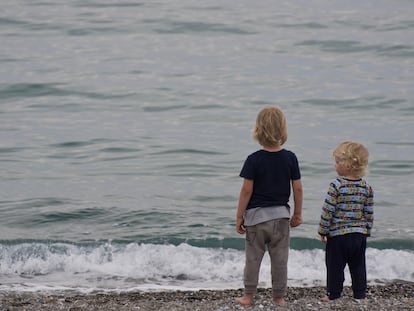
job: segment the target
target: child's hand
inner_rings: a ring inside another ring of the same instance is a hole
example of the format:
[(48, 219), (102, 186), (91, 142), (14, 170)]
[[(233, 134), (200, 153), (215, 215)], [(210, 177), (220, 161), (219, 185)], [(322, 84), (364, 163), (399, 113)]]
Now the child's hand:
[(290, 223), (291, 227), (296, 227), (300, 225), (301, 223), (302, 225), (302, 216), (300, 215), (293, 215), (291, 218)]
[(321, 236), (320, 238), (321, 242), (323, 242), (325, 245), (327, 242), (327, 237), (325, 236)]
[(246, 231), (244, 225), (244, 219), (242, 218), (237, 218), (236, 225), (236, 231), (240, 234), (244, 234)]

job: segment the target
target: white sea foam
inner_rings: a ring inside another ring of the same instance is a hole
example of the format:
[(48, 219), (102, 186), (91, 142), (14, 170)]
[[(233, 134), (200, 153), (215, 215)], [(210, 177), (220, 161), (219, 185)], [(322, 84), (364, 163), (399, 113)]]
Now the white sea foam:
[[(204, 248), (194, 247), (187, 244), (177, 246), (171, 245), (137, 244), (119, 245), (106, 244), (95, 247), (81, 247), (70, 244), (40, 244), (0, 245), (0, 267), (1, 281), (0, 290), (52, 290), (73, 289), (85, 291), (100, 290), (116, 290), (127, 291), (131, 290), (210, 289), (239, 288), (243, 286), (242, 281), (244, 262), (244, 252), (232, 249)], [(368, 279), (370, 283), (388, 282), (397, 279), (414, 282), (414, 253), (410, 251), (392, 250), (381, 250), (370, 248), (367, 251), (367, 263)], [(291, 250), (289, 259), (288, 286), (302, 286), (325, 285), (325, 275), (324, 252), (318, 248), (313, 250)], [(260, 287), (270, 287), (270, 263), (267, 253), (263, 260), (260, 275)], [(346, 268), (346, 277), (345, 284), (350, 284), (349, 273)]]

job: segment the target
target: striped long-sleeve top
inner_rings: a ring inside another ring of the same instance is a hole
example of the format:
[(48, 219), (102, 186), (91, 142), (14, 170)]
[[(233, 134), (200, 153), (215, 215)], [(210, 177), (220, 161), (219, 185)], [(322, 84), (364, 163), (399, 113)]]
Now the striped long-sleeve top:
[(323, 236), (336, 236), (351, 233), (360, 233), (370, 235), (373, 224), (373, 218), (374, 194), (372, 188), (364, 179), (356, 180), (348, 180), (342, 177), (337, 177), (330, 185), (323, 205), (322, 210), (318, 233)]

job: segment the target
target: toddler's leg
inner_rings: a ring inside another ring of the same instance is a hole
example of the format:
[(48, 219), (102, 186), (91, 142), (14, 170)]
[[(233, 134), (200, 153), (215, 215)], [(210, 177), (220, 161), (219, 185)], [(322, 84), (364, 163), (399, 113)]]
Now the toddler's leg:
[(326, 246), (326, 256), (327, 278), (327, 289), (330, 300), (336, 299), (340, 297), (343, 289), (344, 275), (344, 269), (346, 265), (346, 249), (344, 245), (343, 240), (344, 236), (338, 236), (336, 237), (328, 238)]
[(366, 237), (362, 234), (353, 234), (349, 236), (352, 240), (353, 252), (348, 262), (352, 281), (352, 286), (353, 294), (355, 299), (365, 299), (366, 297), (367, 280), (366, 275), (366, 262), (365, 258), (366, 244)]
[(277, 303), (282, 305), (285, 303), (284, 296), (286, 295), (287, 287), (287, 267), (289, 250), (290, 240), (290, 227), (288, 219), (277, 219), (267, 223), (269, 224), (268, 233), (269, 239), (268, 248), (271, 261), (272, 288), (273, 290), (273, 300)]
[(262, 223), (257, 225), (246, 227), (246, 241), (245, 246), (246, 260), (244, 272), (244, 281), (245, 291), (244, 296), (237, 298), (236, 297), (236, 301), (243, 305), (249, 305), (253, 303), (253, 297), (257, 290), (258, 281), (261, 262), (265, 251), (265, 244), (261, 228)]

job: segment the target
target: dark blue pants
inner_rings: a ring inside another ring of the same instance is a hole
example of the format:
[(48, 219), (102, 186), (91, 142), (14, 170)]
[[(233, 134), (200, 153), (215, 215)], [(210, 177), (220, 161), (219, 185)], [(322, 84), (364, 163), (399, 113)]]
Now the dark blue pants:
[(359, 233), (352, 233), (339, 236), (331, 237), (327, 238), (326, 251), (327, 283), (327, 289), (329, 297), (332, 300), (340, 297), (343, 289), (344, 275), (344, 270), (347, 263), (348, 265), (352, 281), (353, 296), (357, 299), (362, 299), (366, 297), (367, 280), (366, 275), (366, 264), (365, 260), (366, 242), (366, 236)]

